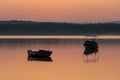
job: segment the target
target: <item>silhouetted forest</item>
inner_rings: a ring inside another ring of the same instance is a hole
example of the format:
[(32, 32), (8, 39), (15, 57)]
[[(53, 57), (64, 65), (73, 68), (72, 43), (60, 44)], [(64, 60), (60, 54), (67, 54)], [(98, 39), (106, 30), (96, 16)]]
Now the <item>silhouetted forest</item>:
[(0, 35), (96, 35), (100, 34), (99, 35), (103, 34), (110, 35), (108, 34), (116, 35), (120, 34), (120, 24), (118, 23), (97, 23), (91, 24), (93, 23), (88, 24), (84, 24), (68, 23), (62, 23), (46, 22), (40, 22), (24, 21), (0, 21)]

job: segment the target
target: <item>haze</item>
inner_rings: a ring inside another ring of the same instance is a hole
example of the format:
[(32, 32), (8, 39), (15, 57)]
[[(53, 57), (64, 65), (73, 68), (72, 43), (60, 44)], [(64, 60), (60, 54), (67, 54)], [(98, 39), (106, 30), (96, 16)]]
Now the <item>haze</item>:
[(116, 21), (120, 20), (120, 1), (118, 0), (0, 0), (0, 20), (29, 20), (34, 21), (51, 22), (75, 22), (77, 23), (82, 22), (105, 22)]

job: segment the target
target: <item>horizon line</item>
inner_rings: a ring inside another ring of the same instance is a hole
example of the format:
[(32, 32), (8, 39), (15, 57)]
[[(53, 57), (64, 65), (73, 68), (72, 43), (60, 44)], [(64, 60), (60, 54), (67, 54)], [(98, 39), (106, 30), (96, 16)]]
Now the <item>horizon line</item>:
[(100, 22), (70, 22), (64, 21), (66, 22), (62, 21), (64, 22), (56, 21), (36, 21), (32, 20), (34, 21), (30, 20), (21, 20), (23, 19), (19, 20), (15, 19), (17, 20), (12, 19), (14, 20), (10, 19), (12, 20), (0, 20), (1, 21), (11, 21), (15, 22), (13, 21), (24, 22), (29, 22), (42, 23), (59, 23), (72, 24), (93, 24), (106, 23), (120, 23), (120, 19), (119, 21), (112, 21)]

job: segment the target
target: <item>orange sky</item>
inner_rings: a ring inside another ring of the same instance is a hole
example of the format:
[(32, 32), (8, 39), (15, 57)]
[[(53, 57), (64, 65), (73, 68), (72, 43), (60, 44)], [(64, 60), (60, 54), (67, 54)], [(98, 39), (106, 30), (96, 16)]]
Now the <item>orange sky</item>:
[(120, 20), (120, 1), (118, 0), (0, 0), (0, 20), (16, 20), (14, 19), (21, 20), (26, 20), (41, 21), (45, 21), (66, 22), (95, 22), (112, 21), (116, 21)]

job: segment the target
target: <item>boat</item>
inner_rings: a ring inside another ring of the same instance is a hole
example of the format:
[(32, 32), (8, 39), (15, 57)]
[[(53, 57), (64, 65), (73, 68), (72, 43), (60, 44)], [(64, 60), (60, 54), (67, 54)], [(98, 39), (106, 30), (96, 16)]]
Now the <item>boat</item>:
[(42, 61), (47, 62), (51, 62), (54, 61), (50, 58), (52, 57), (47, 57), (35, 56), (28, 56), (28, 61)]
[(87, 40), (87, 42), (86, 40), (84, 44), (85, 48), (94, 48), (92, 49), (97, 48), (98, 48), (98, 43), (97, 42), (93, 40), (94, 41)]
[(28, 50), (28, 56), (36, 56), (45, 57), (49, 57), (52, 53), (52, 51), (46, 50), (40, 50), (36, 51)]
[(95, 40), (89, 41), (91, 40), (86, 40), (88, 41), (85, 41), (84, 45), (85, 49), (84, 54), (87, 55), (94, 53), (96, 54), (98, 51), (98, 44)]

